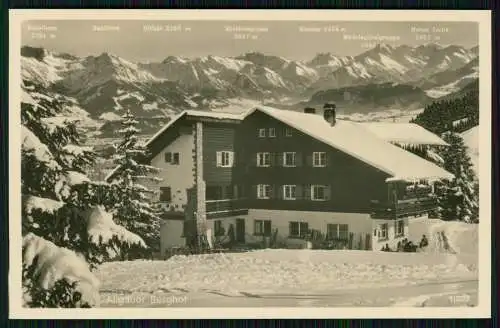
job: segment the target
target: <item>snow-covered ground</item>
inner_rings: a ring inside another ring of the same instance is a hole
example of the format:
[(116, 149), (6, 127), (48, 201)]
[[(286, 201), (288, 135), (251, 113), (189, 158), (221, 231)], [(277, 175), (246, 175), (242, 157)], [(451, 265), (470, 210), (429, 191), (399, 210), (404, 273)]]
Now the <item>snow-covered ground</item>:
[[(454, 306), (476, 305), (477, 300), (478, 277), (477, 262), (477, 225), (426, 219), (414, 219), (410, 227), (410, 240), (419, 241), (423, 233), (429, 237), (431, 246), (427, 252), (417, 253), (393, 253), (361, 251), (287, 250), (262, 250), (244, 253), (216, 254), (189, 256), (175, 256), (166, 261), (137, 261), (106, 263), (98, 270), (98, 276), (101, 280), (101, 307), (153, 307), (186, 306), (190, 307), (279, 306)], [(442, 239), (434, 236), (441, 236), (440, 231), (446, 235), (446, 248)]]

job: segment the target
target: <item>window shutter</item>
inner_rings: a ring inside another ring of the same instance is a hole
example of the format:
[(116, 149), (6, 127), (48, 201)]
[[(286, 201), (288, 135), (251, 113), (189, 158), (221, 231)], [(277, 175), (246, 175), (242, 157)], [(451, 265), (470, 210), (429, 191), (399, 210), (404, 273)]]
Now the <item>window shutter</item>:
[(295, 154), (295, 163), (297, 167), (299, 167), (303, 166), (303, 153), (297, 152)]
[(258, 185), (253, 185), (251, 186), (251, 190), (252, 196), (251, 194), (250, 198), (257, 199), (258, 197)]
[(270, 197), (271, 199), (275, 199), (278, 198), (280, 186), (278, 185), (270, 185)]
[(276, 153), (275, 156), (275, 166), (277, 167), (279, 167), (283, 166), (283, 153)]
[(166, 162), (170, 163), (172, 160), (172, 154), (171, 152), (167, 152), (166, 154), (165, 152), (165, 162)]
[(326, 200), (330, 200), (331, 198), (331, 187), (330, 185), (326, 185), (324, 190), (325, 198)]
[(234, 167), (235, 163), (235, 159), (234, 152), (230, 152), (228, 153), (229, 155), (229, 165), (230, 167)]
[(297, 186), (296, 184), (296, 199), (302, 199), (304, 198), (304, 194), (303, 185), (298, 184)]
[(306, 165), (310, 167), (314, 166), (313, 165), (313, 153), (308, 153), (306, 156)]
[(329, 158), (330, 156), (329, 152), (326, 152), (325, 155), (325, 166), (329, 166), (329, 162), (330, 162)]
[(311, 190), (312, 186), (308, 184), (304, 185), (303, 193), (305, 201), (306, 200), (310, 200), (312, 199)]
[(270, 236), (271, 234), (271, 221), (267, 220), (265, 221), (264, 222), (264, 235), (266, 236)]
[(220, 152), (216, 152), (216, 164), (217, 166), (221, 166), (222, 164), (222, 153)]
[(309, 232), (308, 223), (306, 222), (300, 222), (300, 235), (301, 237), (305, 237), (308, 233)]
[(276, 154), (272, 152), (271, 152), (269, 156), (270, 158), (270, 166), (272, 167), (276, 166)]

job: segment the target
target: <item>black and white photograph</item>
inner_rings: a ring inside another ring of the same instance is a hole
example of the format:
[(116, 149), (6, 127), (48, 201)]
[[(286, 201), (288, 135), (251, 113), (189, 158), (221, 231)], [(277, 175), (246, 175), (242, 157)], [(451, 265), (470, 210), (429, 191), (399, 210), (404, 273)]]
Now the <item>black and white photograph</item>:
[(149, 316), (144, 307), (156, 317), (186, 316), (249, 316), (261, 313), (305, 317), (317, 308), (321, 316), (362, 315), (397, 317), (406, 312), (429, 317), (451, 313), (452, 317), (490, 315), (491, 139), (490, 43), (489, 12), (433, 14), (394, 10), (369, 17), (369, 11), (291, 12), (276, 11), (268, 17), (257, 11), (175, 13), (120, 10), (101, 15), (67, 10), (11, 14), (11, 52), (10, 161), (10, 300), (12, 309), (25, 316), (56, 315), (59, 308), (80, 308), (73, 317), (106, 317)]

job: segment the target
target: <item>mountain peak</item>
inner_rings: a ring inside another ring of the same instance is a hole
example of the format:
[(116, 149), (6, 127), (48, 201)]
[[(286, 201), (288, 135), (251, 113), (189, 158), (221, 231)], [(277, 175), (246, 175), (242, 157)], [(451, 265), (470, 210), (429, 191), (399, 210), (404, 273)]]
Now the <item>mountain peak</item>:
[(183, 59), (177, 56), (169, 55), (171, 56), (166, 57), (162, 62), (163, 64), (174, 63), (183, 63), (187, 62)]
[(388, 44), (382, 43), (377, 44), (375, 47), (378, 50), (386, 52), (392, 52), (395, 48)]
[(438, 43), (432, 42), (431, 42), (418, 46), (417, 50), (418, 49), (429, 49), (440, 50), (444, 48), (444, 46)]

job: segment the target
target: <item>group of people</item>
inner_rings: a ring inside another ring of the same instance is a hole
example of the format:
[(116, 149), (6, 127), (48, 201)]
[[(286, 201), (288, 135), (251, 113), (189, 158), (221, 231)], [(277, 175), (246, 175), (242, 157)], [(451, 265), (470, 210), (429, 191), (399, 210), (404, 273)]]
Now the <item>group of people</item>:
[[(421, 240), (418, 246), (416, 245), (411, 241), (410, 241), (406, 238), (402, 239), (404, 240), (398, 242), (396, 248), (395, 252), (415, 252), (417, 248), (423, 248), (427, 246), (428, 246), (428, 240), (426, 236), (427, 235), (423, 235)], [(386, 243), (384, 247), (380, 250), (390, 252), (394, 251), (389, 247), (390, 246)]]

